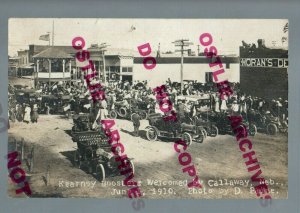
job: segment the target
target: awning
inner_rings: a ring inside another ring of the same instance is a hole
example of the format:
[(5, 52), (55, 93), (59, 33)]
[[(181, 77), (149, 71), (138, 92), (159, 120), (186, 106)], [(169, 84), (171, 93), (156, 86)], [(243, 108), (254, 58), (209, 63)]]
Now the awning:
[(27, 69), (32, 69), (34, 65), (34, 63), (29, 63), (27, 64), (22, 65), (18, 68)]
[[(67, 81), (69, 81), (72, 79), (68, 78), (64, 78), (66, 79), (60, 78), (51, 78), (50, 81), (51, 82)], [(40, 82), (49, 82), (49, 78), (38, 78), (37, 80)]]

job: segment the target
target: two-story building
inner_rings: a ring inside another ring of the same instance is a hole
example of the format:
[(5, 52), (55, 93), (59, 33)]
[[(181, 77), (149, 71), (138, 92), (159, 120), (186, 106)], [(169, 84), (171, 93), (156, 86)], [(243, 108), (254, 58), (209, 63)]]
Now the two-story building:
[(133, 80), (133, 68), (134, 58), (133, 51), (127, 49), (109, 48), (105, 51), (96, 44), (93, 44), (90, 48), (86, 49), (90, 52), (90, 58), (93, 62), (97, 71), (102, 75), (101, 78), (102, 80), (104, 75), (103, 66), (105, 67), (106, 82), (113, 81), (129, 81), (131, 84)]
[[(168, 79), (174, 82), (180, 82), (181, 80), (180, 74), (181, 64), (181, 58), (179, 54), (160, 54), (161, 56), (156, 58), (156, 64), (155, 68), (151, 70), (147, 70), (144, 66), (143, 62), (144, 58), (139, 56), (134, 58), (133, 76), (135, 81), (142, 81), (147, 80), (150, 86), (155, 86), (163, 84)], [(214, 62), (210, 59), (208, 59), (204, 56), (185, 55), (183, 59), (183, 80), (196, 81), (202, 83), (207, 83), (213, 81), (212, 72), (217, 69), (210, 68), (209, 63)], [(231, 82), (240, 82), (239, 63), (239, 57), (234, 55), (228, 56), (222, 55), (224, 56), (220, 56), (223, 66), (224, 72), (220, 78), (227, 80)], [(157, 55), (153, 53), (154, 56)]]
[(9, 55), (8, 60), (8, 75), (11, 76), (17, 76), (19, 67), (19, 62), (20, 58), (16, 56), (17, 57), (10, 57)]
[(71, 74), (75, 67), (75, 61), (73, 56), (65, 51), (60, 47), (52, 46), (48, 48), (33, 56), (33, 59), (35, 63), (35, 81), (36, 85), (46, 81), (50, 85), (54, 83), (60, 82), (60, 81), (65, 83), (71, 81)]
[(280, 97), (286, 99), (288, 98), (288, 50), (284, 49), (274, 48), (268, 48), (264, 46), (264, 40), (260, 39), (259, 38), (257, 47), (252, 47), (240, 46), (240, 63), (241, 89), (247, 93), (253, 96), (262, 97), (268, 99), (275, 99)]

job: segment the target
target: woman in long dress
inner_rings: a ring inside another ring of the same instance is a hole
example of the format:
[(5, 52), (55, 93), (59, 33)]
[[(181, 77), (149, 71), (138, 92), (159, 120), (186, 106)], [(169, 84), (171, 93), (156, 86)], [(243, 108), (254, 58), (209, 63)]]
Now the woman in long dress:
[(101, 99), (100, 107), (98, 111), (97, 115), (93, 124), (92, 127), (94, 129), (98, 126), (100, 122), (99, 121), (106, 119), (108, 116), (107, 103), (105, 99), (103, 99), (102, 101)]
[(33, 106), (32, 119), (31, 117), (32, 123), (36, 122), (37, 123), (39, 115), (38, 114), (38, 108), (37, 104), (34, 104)]
[(214, 94), (215, 106), (215, 110), (216, 112), (220, 112), (220, 99), (218, 95), (219, 94)]
[(228, 98), (225, 93), (223, 93), (223, 97), (224, 97), (221, 101), (221, 108), (220, 106), (221, 112), (225, 112), (227, 109), (227, 102)]
[(25, 106), (24, 114), (24, 118), (23, 121), (28, 124), (30, 121), (31, 108), (30, 107), (27, 103)]

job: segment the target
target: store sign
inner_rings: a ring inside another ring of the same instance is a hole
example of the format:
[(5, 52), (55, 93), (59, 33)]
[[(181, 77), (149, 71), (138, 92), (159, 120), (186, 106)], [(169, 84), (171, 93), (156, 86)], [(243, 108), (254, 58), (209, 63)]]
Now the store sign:
[(264, 67), (281, 68), (287, 68), (288, 66), (288, 59), (286, 58), (240, 58), (240, 66), (243, 67)]

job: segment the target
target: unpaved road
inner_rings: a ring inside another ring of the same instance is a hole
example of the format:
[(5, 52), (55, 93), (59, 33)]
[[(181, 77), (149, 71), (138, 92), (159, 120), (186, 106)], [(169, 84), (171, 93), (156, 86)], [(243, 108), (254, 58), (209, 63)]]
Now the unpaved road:
[[(247, 172), (241, 152), (234, 137), (229, 135), (220, 135), (214, 138), (209, 137), (201, 144), (194, 143), (187, 149), (192, 157), (192, 161), (196, 167), (198, 176), (203, 182), (204, 190), (190, 192), (186, 186), (172, 185), (181, 181), (191, 181), (191, 177), (181, 171), (182, 167), (178, 162), (178, 155), (174, 150), (172, 141), (162, 140), (151, 142), (144, 138), (145, 132), (141, 131), (141, 137), (133, 137), (130, 133), (134, 130), (131, 121), (117, 119), (115, 124), (121, 135), (121, 141), (124, 145), (127, 156), (134, 158), (135, 170), (134, 180), (141, 181), (141, 190), (145, 193), (144, 198), (181, 198), (190, 199), (201, 198), (210, 199), (214, 198), (237, 199), (257, 198), (254, 192), (250, 190), (251, 184), (250, 178), (251, 174)], [(66, 131), (71, 129), (73, 120), (53, 115), (40, 115), (39, 124), (12, 123), (9, 132), (9, 150), (15, 150), (14, 139), (18, 141), (23, 137), (25, 141), (25, 158), (34, 144), (35, 148), (34, 172), (29, 173), (25, 162), (22, 164), (28, 175), (33, 197), (94, 197), (101, 198), (126, 197), (127, 186), (104, 186), (104, 184), (114, 184), (123, 180), (124, 176), (108, 177), (104, 183), (98, 182), (93, 176), (73, 166), (71, 161), (76, 145)], [(272, 191), (272, 198), (287, 198), (288, 181), (288, 143), (287, 136), (281, 135), (273, 137), (260, 133), (251, 138), (256, 155), (261, 165), (263, 177), (267, 180), (271, 179), (269, 187)], [(20, 197), (25, 195), (16, 195), (14, 191), (16, 187), (9, 179), (9, 196)], [(150, 185), (156, 180), (173, 181), (166, 185), (156, 186)], [(46, 171), (49, 165), (49, 183), (45, 184)], [(141, 130), (148, 125), (148, 121), (142, 121)]]

